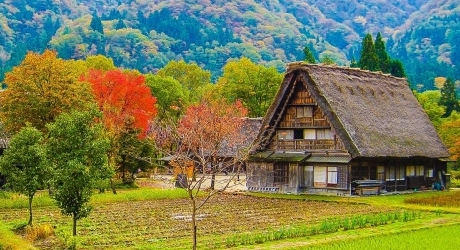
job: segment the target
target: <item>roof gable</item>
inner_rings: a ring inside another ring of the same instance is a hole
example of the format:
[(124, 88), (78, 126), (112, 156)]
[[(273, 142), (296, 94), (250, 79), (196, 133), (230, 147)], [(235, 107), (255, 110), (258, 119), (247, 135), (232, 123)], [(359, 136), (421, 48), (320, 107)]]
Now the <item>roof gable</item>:
[(267, 113), (257, 139), (259, 143), (257, 150), (264, 150), (275, 134), (275, 129), (282, 117), (284, 105), (295, 93), (295, 85), (301, 82), (305, 84), (310, 93), (317, 103), (352, 157), (400, 157), (421, 156), (434, 158), (448, 157), (449, 153), (441, 141), (430, 121), (410, 89), (406, 80), (402, 78), (397, 78), (387, 75), (342, 67), (295, 63), (289, 65), (283, 82), (274, 100)]

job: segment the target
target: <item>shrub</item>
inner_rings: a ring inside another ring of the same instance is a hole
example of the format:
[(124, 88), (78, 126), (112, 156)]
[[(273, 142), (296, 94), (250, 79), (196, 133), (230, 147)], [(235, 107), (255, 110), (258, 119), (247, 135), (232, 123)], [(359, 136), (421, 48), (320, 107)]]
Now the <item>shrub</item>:
[(34, 226), (27, 226), (25, 229), (26, 236), (29, 240), (33, 241), (38, 240), (45, 239), (52, 235), (54, 235), (54, 230), (52, 226), (48, 224), (42, 224), (44, 225)]

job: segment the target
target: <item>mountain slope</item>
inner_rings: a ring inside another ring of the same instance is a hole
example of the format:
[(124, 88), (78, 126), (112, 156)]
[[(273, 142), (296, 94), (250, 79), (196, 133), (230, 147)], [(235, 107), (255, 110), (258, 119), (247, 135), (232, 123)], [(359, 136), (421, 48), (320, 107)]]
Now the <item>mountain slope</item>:
[[(413, 85), (422, 84), (424, 89), (431, 88), (430, 82), (434, 75), (457, 75), (452, 66), (458, 63), (454, 58), (457, 40), (452, 38), (452, 32), (440, 43), (433, 44), (431, 48), (424, 47), (427, 38), (434, 42), (442, 31), (457, 30), (460, 0), (404, 0), (370, 0), (321, 0), (238, 0), (234, 1), (216, 0), (169, 0), (165, 1), (153, 0), (13, 0), (0, 0), (0, 61), (6, 70), (18, 63), (26, 50), (42, 51), (46, 48), (56, 49), (61, 57), (79, 59), (88, 55), (101, 53), (113, 58), (117, 66), (138, 69), (143, 72), (154, 71), (162, 67), (170, 60), (183, 60), (196, 62), (202, 67), (211, 71), (215, 80), (220, 75), (222, 66), (230, 59), (245, 56), (257, 63), (274, 66), (282, 71), (286, 62), (303, 60), (303, 48), (307, 45), (312, 49), (318, 61), (327, 55), (341, 65), (348, 65), (351, 58), (358, 59), (362, 38), (368, 31), (375, 36), (380, 31), (388, 41), (388, 49), (393, 56), (402, 59)], [(425, 61), (415, 60), (420, 54), (434, 58), (430, 66), (441, 70), (429, 74), (422, 80), (418, 72), (424, 71)], [(103, 32), (97, 32), (89, 26), (94, 17), (102, 19)], [(437, 28), (427, 30), (431, 25)]]

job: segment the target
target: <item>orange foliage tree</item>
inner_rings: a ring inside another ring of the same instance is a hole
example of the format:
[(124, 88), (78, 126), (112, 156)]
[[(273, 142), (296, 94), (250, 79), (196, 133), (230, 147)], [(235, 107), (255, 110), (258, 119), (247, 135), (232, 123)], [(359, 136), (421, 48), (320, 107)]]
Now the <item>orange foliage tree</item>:
[(117, 171), (123, 173), (123, 179), (125, 182), (124, 173), (130, 169), (132, 176), (143, 165), (139, 154), (147, 152), (145, 143), (140, 142), (145, 136), (148, 127), (151, 120), (155, 117), (157, 110), (155, 106), (156, 102), (156, 98), (152, 96), (150, 88), (146, 86), (144, 76), (132, 71), (122, 71), (118, 69), (108, 70), (109, 71), (91, 70), (83, 79), (91, 84), (98, 106), (102, 113), (102, 120), (112, 141), (111, 149), (109, 155), (111, 164), (117, 165)]
[(42, 54), (29, 52), (21, 63), (10, 72), (6, 74), (5, 82), (8, 88), (0, 93), (0, 100), (1, 106), (0, 117), (7, 130), (13, 133), (17, 132), (28, 123), (43, 132), (47, 130), (45, 124), (54, 122), (56, 117), (63, 112), (69, 112), (73, 110), (90, 110), (93, 106), (94, 101), (89, 84), (79, 81), (80, 75), (86, 72), (86, 67), (83, 62), (75, 61), (67, 61), (57, 58), (56, 52), (47, 50)]
[[(193, 234), (193, 249), (196, 249), (197, 237), (197, 223), (196, 218), (197, 210), (204, 206), (210, 197), (227, 188), (239, 173), (240, 164), (245, 158), (249, 146), (246, 137), (242, 133), (248, 112), (241, 102), (229, 103), (224, 100), (214, 100), (212, 101), (202, 101), (201, 103), (189, 106), (178, 123), (174, 123), (164, 126), (154, 125), (150, 134), (153, 138), (158, 150), (169, 156), (172, 163), (171, 172), (177, 172), (179, 167), (179, 172), (184, 173), (178, 180), (180, 184), (188, 193), (191, 203), (191, 218)], [(227, 173), (218, 189), (214, 186), (217, 173)], [(190, 162), (194, 162), (194, 175), (184, 174), (190, 170)], [(206, 196), (198, 195), (201, 191), (207, 189)]]

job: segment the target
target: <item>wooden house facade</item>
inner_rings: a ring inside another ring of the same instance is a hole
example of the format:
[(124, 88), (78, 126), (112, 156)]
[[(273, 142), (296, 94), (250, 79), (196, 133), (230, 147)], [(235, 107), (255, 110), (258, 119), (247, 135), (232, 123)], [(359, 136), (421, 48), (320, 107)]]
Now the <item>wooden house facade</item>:
[(352, 190), (352, 183), (361, 180), (369, 180), (381, 183), (384, 191), (398, 191), (419, 188), (430, 188), (436, 182), (443, 183), (449, 153), (441, 141), (432, 124), (412, 93), (406, 80), (388, 75), (344, 67), (291, 63), (288, 68), (279, 90), (263, 121), (247, 163), (247, 189), (257, 191), (275, 191), (289, 193), (318, 192), (324, 193), (349, 194)]

